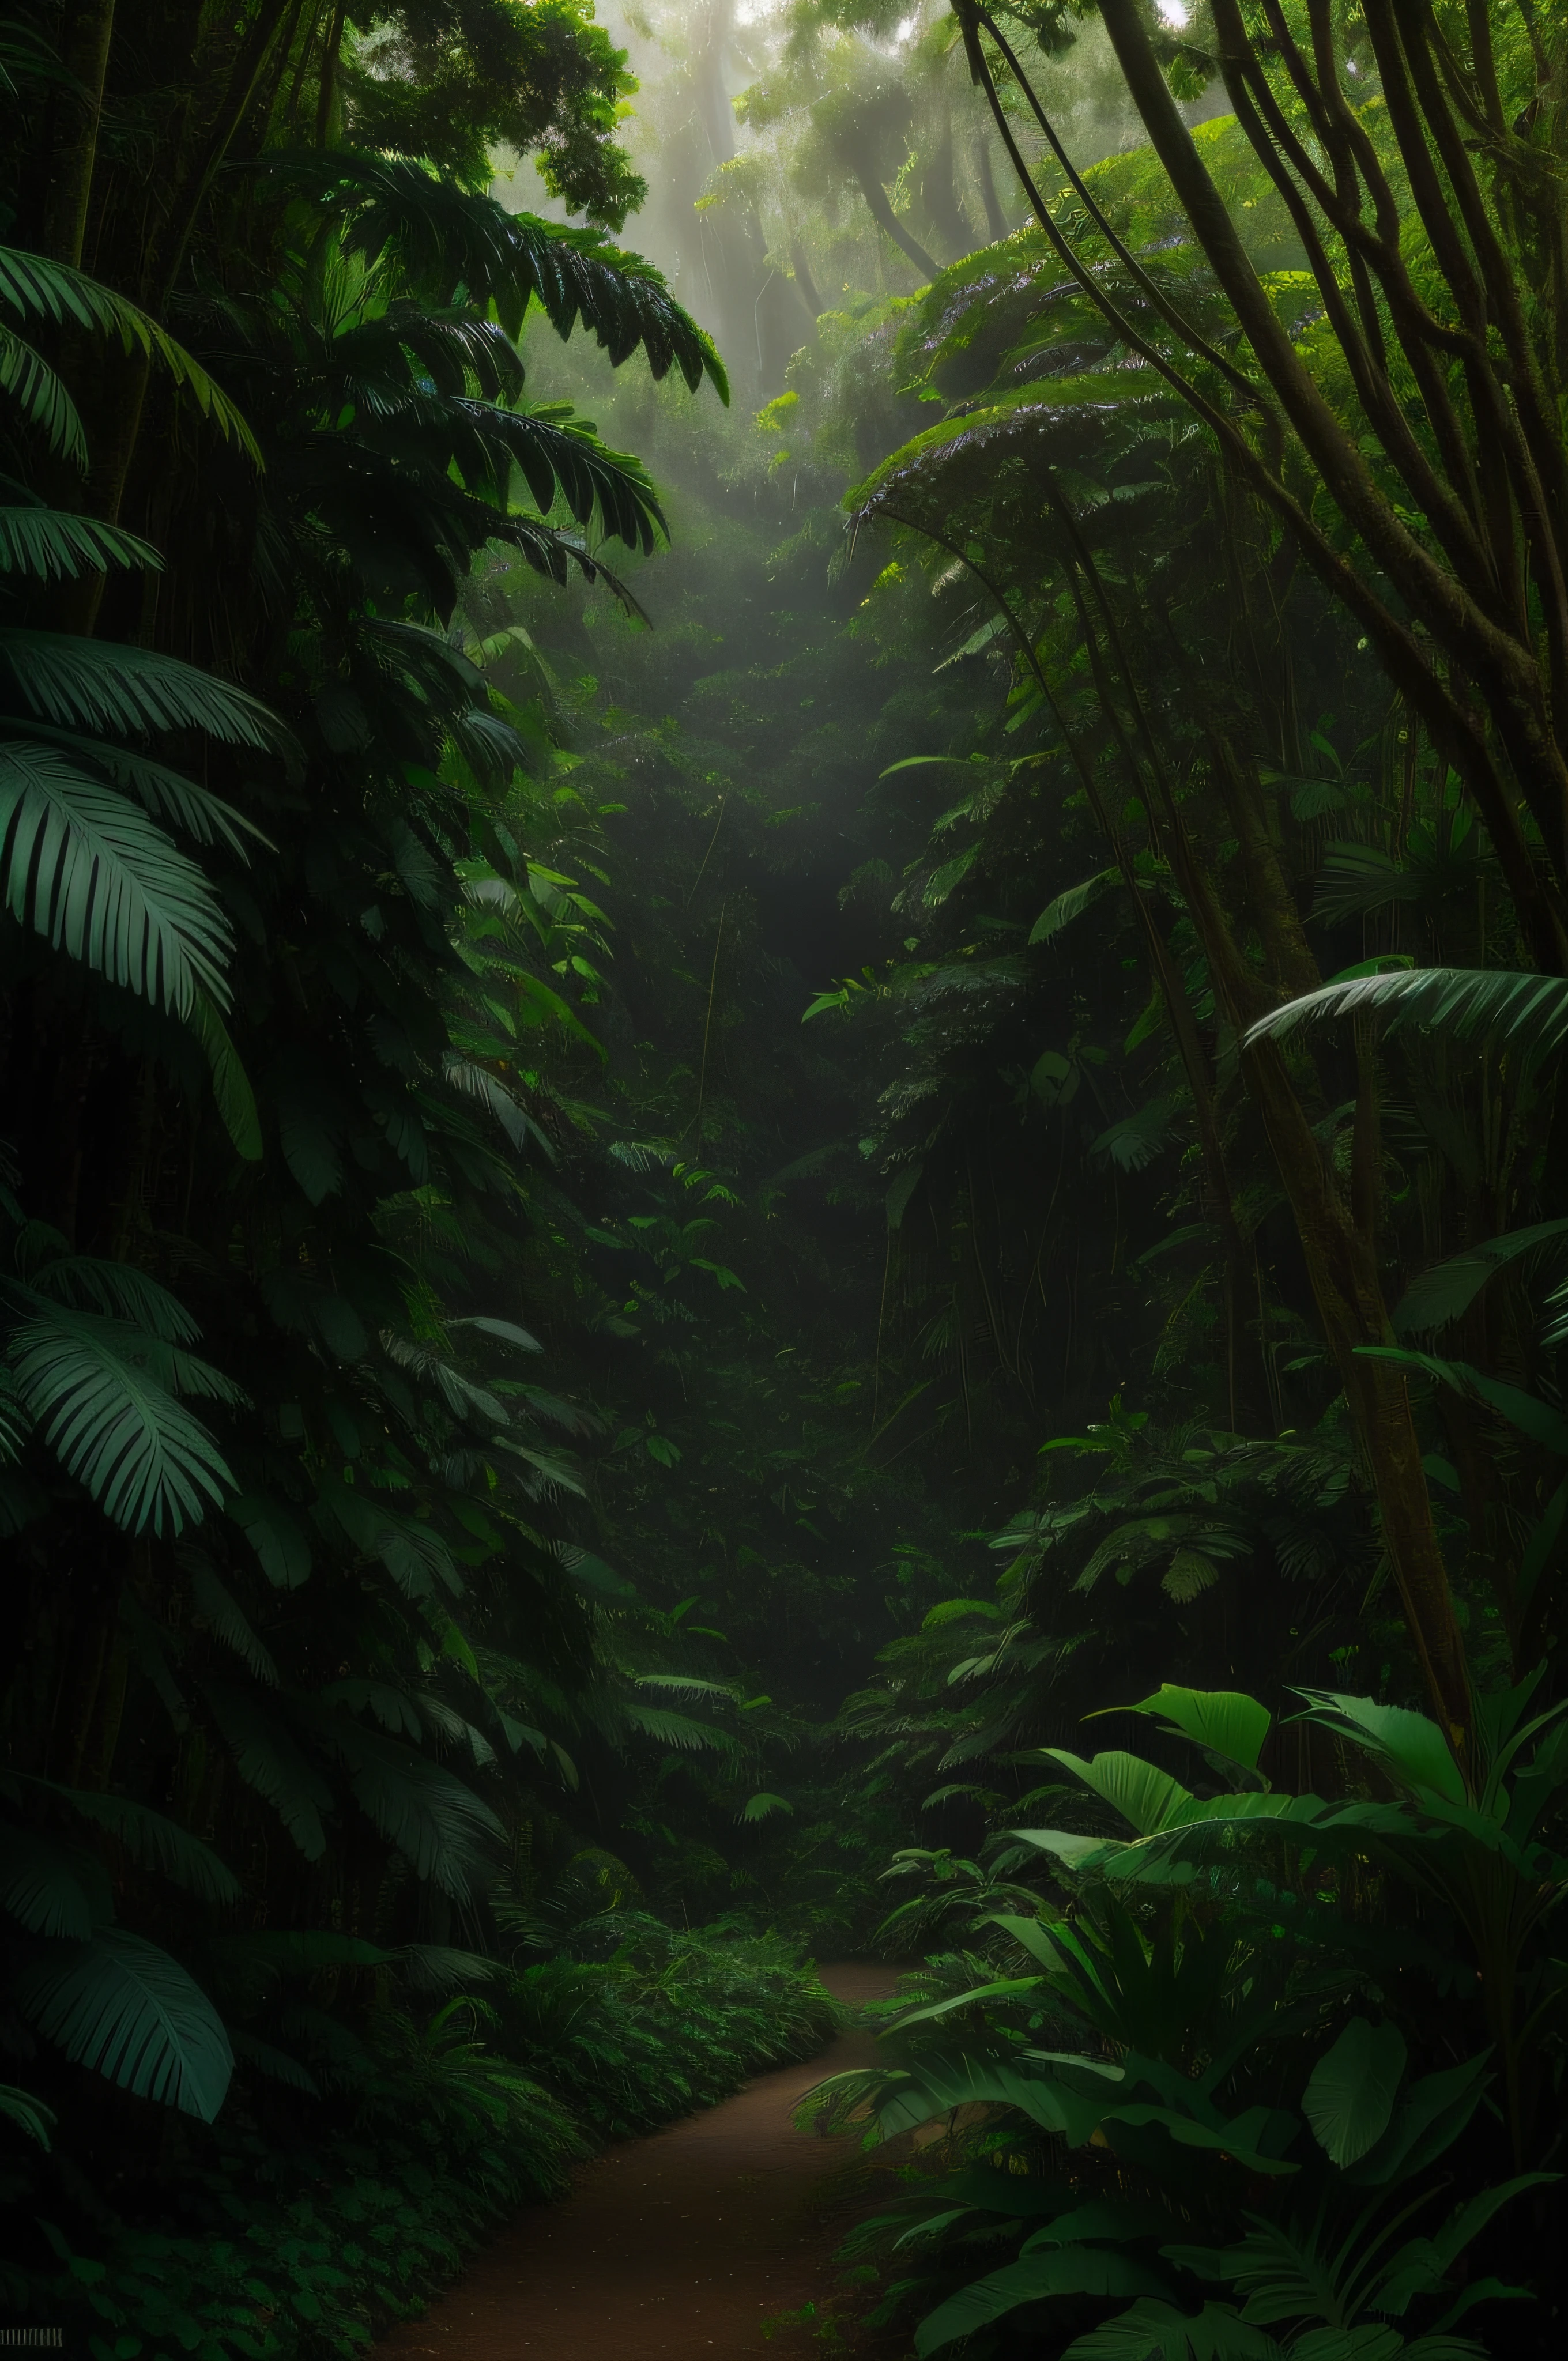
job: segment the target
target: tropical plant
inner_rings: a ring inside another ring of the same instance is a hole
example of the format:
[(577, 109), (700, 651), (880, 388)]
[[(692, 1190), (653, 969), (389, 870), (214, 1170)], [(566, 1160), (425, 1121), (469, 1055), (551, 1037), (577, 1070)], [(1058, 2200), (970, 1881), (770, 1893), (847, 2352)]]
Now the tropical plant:
[[(1490, 1763), (1485, 1787), (1467, 1796), (1439, 1729), (1423, 1717), (1342, 1696), (1311, 1697), (1308, 1714), (1396, 1784), (1397, 1802), (1277, 1794), (1260, 1769), (1272, 1716), (1250, 1697), (1165, 1686), (1136, 1708), (1200, 1752), (1221, 1794), (1201, 1796), (1141, 1755), (1047, 1753), (1135, 1832), (1129, 1838), (1047, 1828), (1014, 1832), (1014, 1856), (1044, 1850), (1068, 1887), (1072, 1905), (978, 1914), (989, 1957), (953, 1961), (938, 1997), (904, 2010), (884, 2037), (891, 2063), (823, 2087), (840, 2114), (870, 2104), (879, 2139), (968, 2107), (1003, 2114), (969, 2168), (929, 2185), (860, 2235), (936, 2261), (889, 2296), (929, 2303), (968, 2256), (1004, 2243), (1017, 2257), (944, 2298), (921, 2319), (916, 2349), (934, 2352), (1028, 2304), (1068, 2334), (1081, 2325), (1082, 2298), (1137, 2300), (1064, 2348), (1081, 2354), (1317, 2352), (1332, 2333), (1351, 2350), (1482, 2352), (1451, 2333), (1473, 2304), (1522, 2290), (1452, 2274), (1460, 2254), (1501, 2208), (1552, 2177), (1518, 2169), (1530, 2136), (1519, 2060), (1556, 2004), (1553, 1970), (1526, 1954), (1563, 1889), (1557, 1864), (1534, 1833), (1561, 1790), (1561, 1714), (1528, 1715), (1530, 1685), (1483, 1708)], [(1448, 1913), (1473, 1949), (1480, 2015), (1496, 2046), (1424, 2074), (1413, 2070), (1397, 1978), (1412, 1971), (1455, 1984), (1442, 1923), (1390, 1924), (1356, 1870), (1369, 1859)], [(1408, 2226), (1445, 2199), (1438, 2160), (1459, 2142), (1482, 2103), (1496, 2057), (1516, 2153), (1515, 2178), (1467, 2199), (1419, 2234)], [(1519, 1993), (1538, 2002), (1528, 2033), (1513, 2013)]]

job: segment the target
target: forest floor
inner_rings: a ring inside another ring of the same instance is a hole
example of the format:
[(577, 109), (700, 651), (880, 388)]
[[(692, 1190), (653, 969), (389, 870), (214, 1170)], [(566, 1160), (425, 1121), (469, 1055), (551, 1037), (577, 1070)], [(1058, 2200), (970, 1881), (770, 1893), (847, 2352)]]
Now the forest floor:
[[(868, 2344), (839, 2342), (847, 2325), (833, 2258), (866, 2177), (858, 2145), (795, 2129), (793, 2112), (803, 2095), (827, 2075), (872, 2062), (871, 2036), (843, 2033), (815, 2059), (759, 2076), (730, 2100), (650, 2136), (613, 2147), (576, 2173), (572, 2191), (561, 2203), (528, 2210), (490, 2245), (422, 2319), (400, 2326), (379, 2349), (378, 2361), (686, 2361), (768, 2354), (776, 2361), (812, 2350), (871, 2352)], [(822, 1967), (820, 1979), (836, 1998), (853, 2004), (891, 1995), (898, 1971), (858, 1962)], [(790, 2319), (815, 2304), (824, 2337)]]

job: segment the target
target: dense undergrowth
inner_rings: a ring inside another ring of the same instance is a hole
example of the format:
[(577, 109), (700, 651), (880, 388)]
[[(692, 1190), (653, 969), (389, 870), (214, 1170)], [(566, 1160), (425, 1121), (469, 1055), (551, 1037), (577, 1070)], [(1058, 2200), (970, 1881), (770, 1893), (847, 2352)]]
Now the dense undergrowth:
[[(12, 1646), (0, 1688), (0, 2167), (11, 2303), (96, 2337), (95, 2360), (343, 2353), (447, 2278), (484, 2224), (554, 2190), (575, 2154), (712, 2099), (827, 2023), (789, 1949), (930, 1948), (924, 1983), (850, 2102), (919, 2149), (913, 2206), (863, 2233), (894, 2323), (975, 2361), (1453, 2361), (1556, 2350), (1563, 2195), (1565, 1543), (1568, 528), (1563, 31), (1552, 12), (1504, 5), (1120, 0), (635, 9), (609, 30), (556, 0), (16, 1), (0, 29), (0, 1537)], [(1088, 1757), (1085, 1720), (1159, 1703), (1159, 1728)]]
[(434, 2002), (411, 1993), (381, 1997), (341, 2022), (318, 2015), (313, 2045), (302, 2026), (314, 2088), (249, 2092), (210, 2127), (166, 2128), (148, 2151), (125, 2148), (99, 2191), (65, 2168), (27, 2191), (33, 2213), (0, 2268), (0, 2298), (9, 2317), (60, 2329), (70, 2345), (108, 2361), (181, 2352), (216, 2361), (351, 2353), (422, 2305), (518, 2207), (559, 2197), (574, 2161), (729, 2095), (750, 2074), (816, 2052), (834, 2026), (834, 2007), (789, 1945), (709, 1928), (677, 1934), (654, 1918), (602, 1912), (551, 1958), (494, 1963), (482, 1982)]

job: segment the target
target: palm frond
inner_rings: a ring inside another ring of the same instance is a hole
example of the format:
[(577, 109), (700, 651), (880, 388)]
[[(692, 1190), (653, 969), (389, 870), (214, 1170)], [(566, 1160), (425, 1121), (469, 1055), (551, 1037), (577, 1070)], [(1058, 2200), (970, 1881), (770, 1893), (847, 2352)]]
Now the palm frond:
[(161, 572), (162, 559), (151, 545), (123, 529), (96, 519), (33, 504), (0, 506), (0, 572), (24, 573), (42, 580), (76, 579), (82, 573), (136, 566)]
[(491, 306), (509, 335), (517, 335), (531, 300), (538, 300), (559, 335), (568, 336), (578, 323), (593, 333), (617, 368), (640, 348), (655, 380), (675, 368), (694, 391), (706, 375), (724, 402), (729, 399), (728, 379), (712, 342), (671, 295), (661, 273), (642, 258), (614, 247), (601, 231), (565, 228), (527, 214), (510, 214), (492, 198), (466, 192), (411, 159), (387, 156), (297, 151), (266, 157), (262, 168), (286, 174), (344, 222), (345, 247), (373, 262), (393, 252), (411, 283), (441, 303), (460, 292), (480, 306)]
[(306, 1757), (290, 1730), (253, 1695), (225, 1683), (202, 1683), (202, 1691), (232, 1752), (240, 1777), (276, 1811), (305, 1861), (322, 1861), (327, 1849), (323, 1817), (333, 1800), (329, 1784)]
[(0, 1830), (0, 1907), (29, 1933), (54, 1938), (87, 1940), (96, 1925), (113, 1916), (109, 1884), (99, 1862), (34, 1829), (6, 1828)]
[(402, 1853), (417, 1874), (461, 1903), (482, 1892), (495, 1870), (491, 1847), (504, 1833), (499, 1821), (480, 1798), (459, 1780), (411, 1748), (371, 1733), (341, 1715), (323, 1716), (320, 1727), (323, 1742), (344, 1763), (355, 1799), (379, 1833)]
[(255, 1093), (233, 1041), (211, 996), (200, 992), (194, 997), (188, 1023), (209, 1060), (214, 1104), (236, 1152), (247, 1161), (259, 1162), (265, 1151)]
[(127, 1261), (61, 1252), (64, 1241), (31, 1224), (17, 1242), (17, 1262), (27, 1275), (27, 1289), (11, 1290), (25, 1304), (40, 1299), (94, 1311), (134, 1323), (150, 1337), (173, 1345), (191, 1345), (202, 1333), (186, 1305), (151, 1276)]
[(17, 1776), (23, 1790), (66, 1807), (111, 1833), (136, 1860), (203, 1901), (225, 1908), (239, 1898), (240, 1887), (231, 1870), (208, 1845), (168, 1816), (131, 1798), (110, 1792), (71, 1788), (32, 1774)]
[(444, 1076), (449, 1086), (476, 1100), (498, 1122), (514, 1148), (521, 1149), (531, 1143), (543, 1149), (550, 1163), (556, 1161), (554, 1147), (516, 1097), (489, 1069), (452, 1050), (444, 1057)]
[(1393, 1027), (1412, 1024), (1463, 1040), (1486, 1038), (1535, 1060), (1560, 1049), (1568, 1038), (1568, 979), (1506, 971), (1427, 969), (1348, 976), (1288, 1003), (1254, 1024), (1245, 1037), (1245, 1044), (1282, 1036), (1300, 1025), (1366, 1011), (1388, 1014)]
[(50, 746), (16, 740), (0, 741), (0, 898), (17, 922), (114, 983), (185, 1019), (203, 993), (221, 1008), (229, 1003), (225, 972), (232, 945), (227, 922), (205, 878), (141, 809)]
[(180, 1553), (190, 1575), (192, 1607), (219, 1642), (238, 1655), (257, 1680), (275, 1688), (280, 1678), (272, 1655), (204, 1553), (189, 1549)]
[(428, 1383), (454, 1416), (477, 1419), (488, 1428), (506, 1426), (510, 1417), (503, 1402), (487, 1389), (470, 1379), (434, 1347), (389, 1331), (381, 1335), (382, 1347), (394, 1365)]
[(52, 1306), (40, 1309), (17, 1327), (11, 1345), (16, 1391), (59, 1458), (113, 1522), (130, 1532), (180, 1533), (189, 1523), (198, 1523), (235, 1488), (233, 1477), (211, 1435), (147, 1369), (149, 1339), (128, 1323), (84, 1312)]
[(97, 2070), (121, 2088), (209, 2122), (214, 2121), (226, 2094), (234, 2062), (227, 2034), (210, 2001), (179, 1963), (152, 1942), (120, 1928), (104, 1928), (85, 1943), (54, 1949), (25, 1963), (15, 1983), (18, 2004), (38, 2030), (60, 2046), (71, 2062)]
[(632, 1698), (621, 1701), (620, 1710), (633, 1730), (664, 1746), (683, 1751), (733, 1752), (736, 1742), (729, 1731), (667, 1708), (645, 1705)]
[[(87, 763), (116, 786), (131, 794), (155, 817), (171, 821), (200, 845), (221, 842), (242, 860), (247, 859), (251, 844), (270, 851), (277, 850), (263, 831), (234, 807), (185, 774), (137, 751), (30, 719), (25, 723), (9, 725), (14, 733), (55, 747)], [(5, 733), (8, 726), (0, 719), (0, 734)]]
[(52, 2111), (29, 2092), (16, 2086), (0, 2084), (0, 2116), (16, 2125), (48, 2151), (50, 2145), (49, 2133), (57, 2121)]
[(175, 383), (186, 389), (202, 412), (219, 432), (244, 450), (258, 469), (264, 465), (255, 436), (238, 409), (195, 358), (147, 313), (123, 295), (60, 261), (22, 249), (0, 246), (0, 301), (25, 317), (44, 317), (60, 325), (73, 323), (101, 334), (115, 334), (126, 352), (138, 349), (160, 363)]
[(88, 450), (80, 415), (61, 379), (27, 342), (0, 324), (0, 393), (12, 398), (27, 423), (43, 435), (52, 455), (66, 460), (84, 474), (88, 465)]
[(247, 692), (180, 659), (148, 650), (64, 633), (7, 629), (0, 632), (0, 658), (33, 716), (59, 726), (132, 736), (147, 731), (194, 728), (221, 741), (274, 751), (288, 741), (288, 733), (270, 709)]

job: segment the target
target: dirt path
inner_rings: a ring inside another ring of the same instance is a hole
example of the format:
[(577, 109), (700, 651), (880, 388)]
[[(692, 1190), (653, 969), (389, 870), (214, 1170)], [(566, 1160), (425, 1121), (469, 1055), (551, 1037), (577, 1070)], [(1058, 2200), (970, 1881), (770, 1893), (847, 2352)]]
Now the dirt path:
[[(792, 2125), (799, 2097), (826, 2074), (871, 2060), (870, 2037), (849, 2034), (813, 2060), (760, 2076), (731, 2100), (652, 2136), (618, 2146), (576, 2172), (573, 2192), (559, 2204), (530, 2210), (476, 2258), (455, 2286), (423, 2318), (395, 2330), (380, 2353), (416, 2361), (653, 2361), (784, 2354), (800, 2349), (796, 2339), (764, 2340), (762, 2323), (832, 2292), (831, 2254), (843, 2231), (811, 2202), (843, 2151)], [(897, 1971), (853, 1962), (819, 1971), (835, 1997), (856, 2003), (892, 1993)]]

